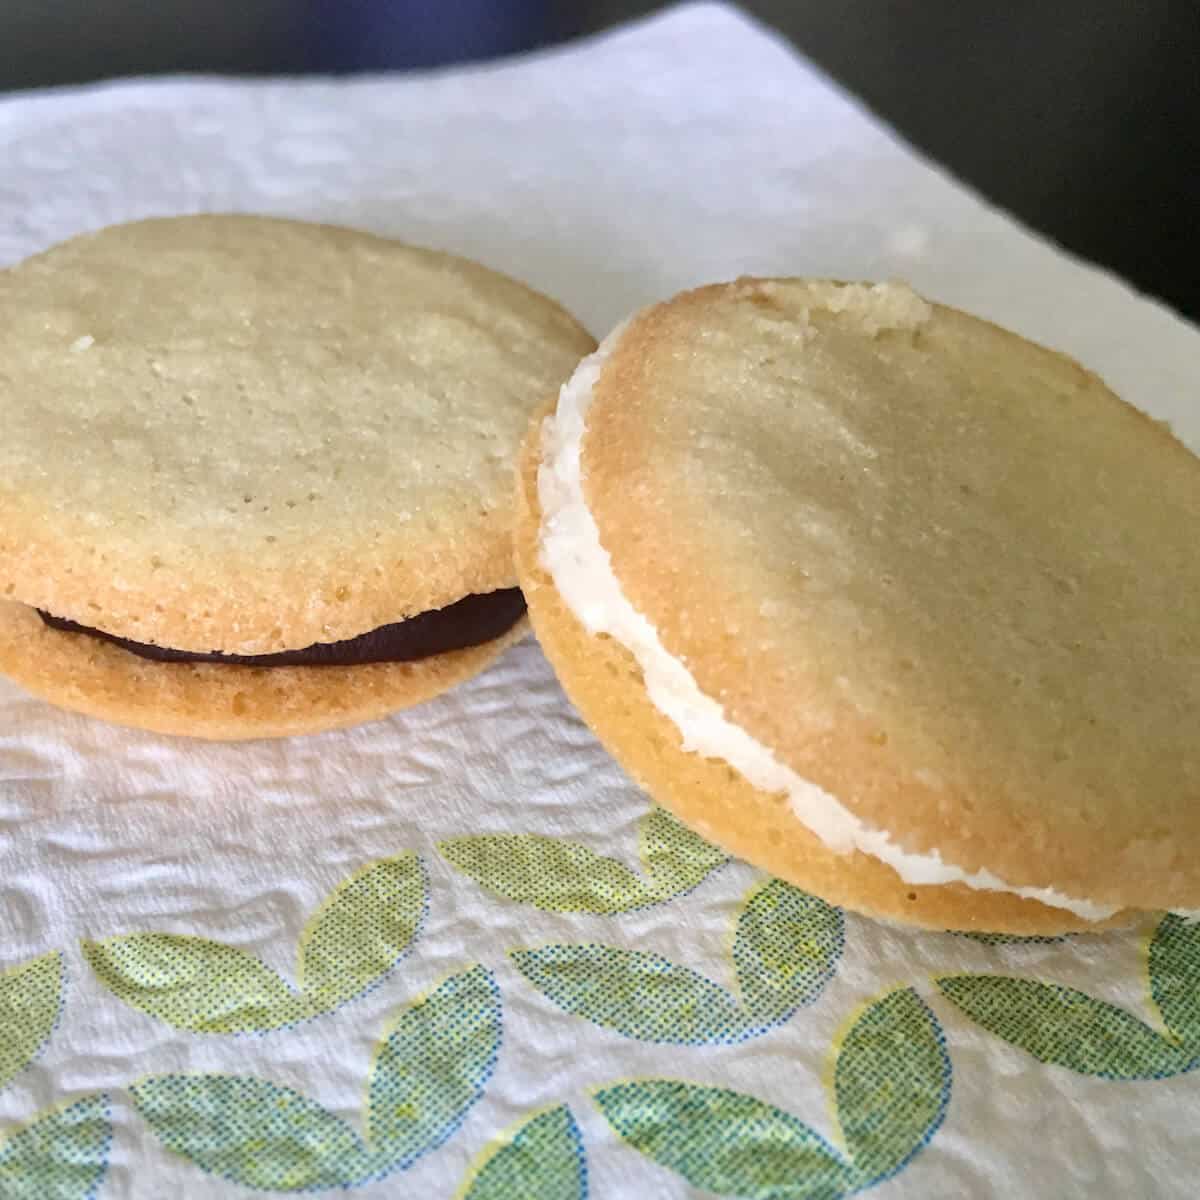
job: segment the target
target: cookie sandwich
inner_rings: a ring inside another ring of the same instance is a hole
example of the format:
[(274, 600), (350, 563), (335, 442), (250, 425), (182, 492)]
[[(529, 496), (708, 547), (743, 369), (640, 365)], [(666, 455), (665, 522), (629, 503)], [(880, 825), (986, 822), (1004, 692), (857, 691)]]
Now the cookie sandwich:
[(524, 605), (512, 568), (513, 463), (531, 416), (595, 344), (575, 320), (549, 299), (474, 262), (345, 229), (251, 216), (193, 216), (117, 226), (63, 243), (0, 274), (0, 672), (48, 701), (98, 717), (173, 734), (232, 739), (307, 733), (374, 718), (426, 699), (483, 669), (524, 630)]
[(583, 362), (525, 444), (516, 556), (535, 631), (567, 692), (604, 744), (654, 798), (724, 848), (841, 906), (926, 928), (1055, 933), (1130, 921), (1139, 909), (1200, 909), (1200, 459), (1071, 359), (899, 286), (750, 279), (696, 290), (637, 314)]

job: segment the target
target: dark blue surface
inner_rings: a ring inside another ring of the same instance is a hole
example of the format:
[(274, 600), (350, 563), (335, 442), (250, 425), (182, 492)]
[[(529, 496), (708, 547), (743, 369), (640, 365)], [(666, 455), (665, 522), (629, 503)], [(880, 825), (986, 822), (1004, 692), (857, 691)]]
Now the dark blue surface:
[(307, 0), (308, 20), (304, 23), (305, 53), (309, 69), (334, 72), (423, 67), (469, 60), (483, 59), (528, 49), (569, 31), (571, 5), (544, 0)]

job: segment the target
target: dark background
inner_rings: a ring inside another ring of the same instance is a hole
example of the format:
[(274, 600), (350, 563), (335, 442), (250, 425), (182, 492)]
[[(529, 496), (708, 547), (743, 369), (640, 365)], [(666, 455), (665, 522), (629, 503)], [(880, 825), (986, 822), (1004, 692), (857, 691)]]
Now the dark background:
[[(1066, 0), (746, 0), (741, 7), (775, 27), (922, 148), (988, 196), (1072, 250), (1102, 263), (1200, 320), (1200, 4), (1193, 0)], [(668, 7), (648, 0), (0, 0), (0, 90), (77, 82), (120, 75), (180, 71), (263, 73), (410, 68), (492, 57), (544, 45)]]

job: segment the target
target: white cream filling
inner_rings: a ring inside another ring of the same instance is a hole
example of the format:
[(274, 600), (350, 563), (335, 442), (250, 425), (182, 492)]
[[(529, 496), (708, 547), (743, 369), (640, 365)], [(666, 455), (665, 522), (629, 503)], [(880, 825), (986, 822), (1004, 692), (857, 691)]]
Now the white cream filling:
[(592, 635), (608, 633), (633, 655), (642, 671), (650, 701), (678, 728), (685, 750), (727, 762), (757, 788), (768, 793), (785, 793), (794, 813), (816, 837), (836, 852), (862, 851), (891, 866), (906, 883), (916, 885), (964, 884), (974, 890), (1005, 892), (1068, 911), (1087, 921), (1099, 921), (1115, 913), (1117, 908), (1068, 896), (1052, 888), (1012, 885), (987, 870), (969, 872), (945, 862), (938, 852), (913, 853), (897, 845), (886, 832), (869, 828), (831, 794), (791, 770), (768, 748), (726, 717), (721, 705), (703, 693), (687, 668), (664, 648), (654, 627), (624, 596), (582, 490), (581, 447), (594, 385), (628, 323), (614, 330), (595, 353), (584, 360), (561, 390), (556, 413), (546, 419), (542, 432), (543, 459), (538, 471), (538, 492), (542, 513), (540, 559), (568, 608)]

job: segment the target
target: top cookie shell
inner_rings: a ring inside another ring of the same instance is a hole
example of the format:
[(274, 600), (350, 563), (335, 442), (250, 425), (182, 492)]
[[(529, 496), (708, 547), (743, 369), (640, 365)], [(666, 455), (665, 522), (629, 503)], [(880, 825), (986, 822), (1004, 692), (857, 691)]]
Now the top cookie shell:
[(906, 288), (792, 280), (744, 280), (691, 292), (640, 314), (620, 339), (597, 383), (582, 450), (585, 496), (624, 593), (727, 715), (795, 770), (911, 851), (933, 852), (966, 871), (990, 870), (1013, 885), (1050, 887), (1100, 903), (1139, 908), (1200, 905), (1200, 617), (1200, 460), (1073, 361), (960, 312), (926, 302)]
[(462, 259), (339, 228), (250, 216), (198, 216), (138, 222), (73, 239), (0, 274), (0, 594), (121, 636), (187, 650), (259, 653), (342, 639), (474, 593), (511, 585), (512, 465), (529, 418), (595, 343), (557, 304), (512, 280)]

